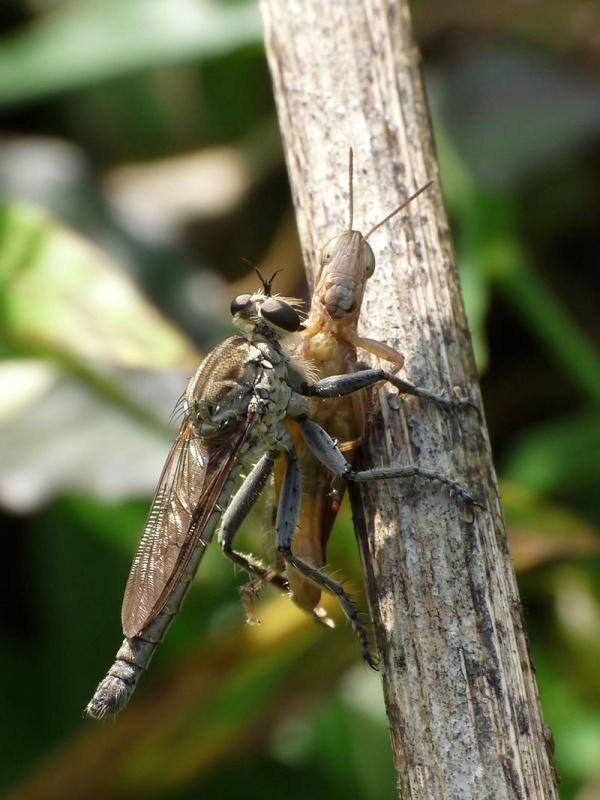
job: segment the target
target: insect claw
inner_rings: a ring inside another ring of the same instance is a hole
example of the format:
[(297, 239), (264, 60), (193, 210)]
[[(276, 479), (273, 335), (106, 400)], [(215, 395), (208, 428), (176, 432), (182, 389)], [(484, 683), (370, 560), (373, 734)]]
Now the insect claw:
[(463, 501), (468, 508), (477, 508), (483, 511), (487, 510), (485, 503), (473, 497), (468, 491), (457, 485), (449, 487), (451, 491), (458, 495)]
[(363, 658), (366, 662), (369, 667), (376, 672), (380, 672), (381, 659), (377, 656), (373, 656), (369, 650), (366, 654), (363, 654)]
[(483, 412), (481, 408), (480, 404), (475, 398), (471, 397), (467, 397), (460, 403), (466, 408), (470, 408), (476, 411), (477, 414), (480, 421), (483, 422)]
[(475, 511), (477, 509), (484, 511), (488, 508), (482, 503), (476, 500), (469, 496), (468, 499), (464, 497), (462, 498), (465, 503), (464, 510), (464, 517), (467, 523), (472, 524), (474, 521), (476, 516)]
[(247, 584), (247, 585), (240, 587), (240, 599), (245, 612), (246, 620), (246, 624), (253, 626), (261, 624), (260, 619), (255, 615), (254, 601), (257, 594), (251, 584)]

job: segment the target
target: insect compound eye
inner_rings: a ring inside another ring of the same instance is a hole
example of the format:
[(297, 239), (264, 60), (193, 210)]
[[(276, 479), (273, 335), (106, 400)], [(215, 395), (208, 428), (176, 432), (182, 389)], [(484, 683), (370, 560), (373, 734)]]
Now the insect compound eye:
[(335, 249), (336, 242), (338, 237), (335, 237), (327, 242), (323, 247), (320, 252), (320, 257), (319, 257), (321, 266), (325, 266), (327, 264), (332, 260)]
[(233, 316), (247, 307), (251, 302), (252, 295), (248, 294), (243, 294), (234, 298), (231, 303), (230, 307), (231, 315)]
[(365, 273), (367, 278), (371, 277), (374, 271), (375, 267), (375, 257), (372, 249), (369, 244), (365, 240), (363, 247), (363, 251), (362, 256)]
[(293, 307), (284, 301), (273, 298), (269, 298), (264, 301), (260, 308), (260, 315), (268, 322), (280, 329), (290, 332), (295, 332), (301, 329), (301, 321), (299, 316)]

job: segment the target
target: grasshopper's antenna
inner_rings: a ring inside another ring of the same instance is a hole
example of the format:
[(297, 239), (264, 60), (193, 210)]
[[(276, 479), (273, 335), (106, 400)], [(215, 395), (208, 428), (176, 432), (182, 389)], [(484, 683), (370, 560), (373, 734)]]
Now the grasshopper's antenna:
[(353, 225), (353, 149), (351, 146), (349, 149), (349, 166), (348, 170), (349, 188), (349, 229), (351, 232)]
[(365, 241), (379, 228), (386, 223), (403, 209), (418, 196), (433, 184), (433, 180), (431, 180), (422, 186), (404, 201), (401, 205), (396, 208), (383, 219), (372, 227), (364, 237)]

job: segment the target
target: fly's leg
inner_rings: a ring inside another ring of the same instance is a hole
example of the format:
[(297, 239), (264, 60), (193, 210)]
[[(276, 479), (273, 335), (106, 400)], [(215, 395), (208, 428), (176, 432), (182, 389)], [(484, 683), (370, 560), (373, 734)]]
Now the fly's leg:
[[(261, 589), (270, 576), (270, 575), (263, 577), (257, 577), (240, 587), (239, 590), (241, 602), (244, 609), (247, 625), (256, 625), (260, 624), (260, 619), (256, 616), (255, 609), (255, 601)], [(276, 570), (272, 570), (273, 575), (278, 574)]]
[(294, 555), (291, 548), (293, 536), (301, 504), (301, 479), (297, 456), (291, 441), (285, 452), (286, 462), (286, 470), (278, 507), (276, 527), (277, 535), (277, 548), (286, 563), (337, 597), (343, 610), (353, 627), (358, 637), (363, 658), (372, 668), (377, 669), (377, 661), (370, 652), (367, 633), (360, 620), (356, 609), (350, 597), (341, 584), (317, 568)]
[(433, 393), (428, 390), (415, 386), (382, 369), (366, 369), (349, 374), (324, 378), (313, 384), (303, 383), (298, 392), (304, 396), (324, 398), (333, 398), (347, 395), (362, 389), (368, 388), (382, 381), (387, 381), (397, 388), (400, 393), (413, 395), (417, 397), (431, 401), (444, 408), (453, 409), (460, 407), (473, 407), (479, 414), (479, 408), (472, 399), (457, 399)]
[[(323, 491), (319, 477), (326, 472), (308, 451), (304, 450), (302, 458), (306, 455), (309, 461), (308, 466), (302, 459), (299, 464), (302, 476), (303, 492), (300, 511), (295, 530), (293, 548), (296, 555), (318, 566), (323, 565), (325, 556), (324, 549), (325, 545), (317, 521), (316, 513), (323, 501)], [(305, 613), (309, 614), (314, 621), (333, 629), (336, 624), (324, 607), (319, 605), (322, 589), (291, 568), (287, 573), (291, 600)], [(280, 498), (286, 466), (285, 457), (283, 451), (275, 467), (274, 498)], [(286, 421), (285, 428), (291, 436), (291, 443), (303, 442), (300, 431), (296, 424), (290, 425)], [(268, 531), (275, 533), (278, 501), (271, 505), (271, 517), (268, 523)], [(286, 565), (281, 553), (276, 553), (276, 564), (280, 571), (286, 571)], [(317, 466), (316, 474), (311, 469), (311, 464)]]
[(280, 453), (277, 449), (264, 454), (254, 467), (230, 502), (223, 515), (218, 535), (218, 541), (225, 555), (231, 560), (250, 574), (256, 576), (256, 580), (241, 588), (242, 600), (248, 617), (251, 622), (254, 616), (250, 613), (251, 605), (251, 596), (256, 593), (262, 584), (266, 582), (272, 583), (285, 592), (289, 590), (288, 582), (277, 570), (268, 568), (259, 560), (250, 555), (243, 554), (233, 549), (232, 544), (241, 524), (258, 498), (273, 468), (275, 461)]
[(360, 482), (382, 479), (413, 477), (419, 477), (440, 483), (448, 487), (451, 492), (457, 495), (469, 506), (480, 506), (468, 491), (451, 479), (434, 471), (413, 465), (393, 467), (376, 467), (360, 471), (354, 470), (352, 466), (344, 457), (334, 441), (321, 426), (305, 417), (298, 420), (305, 442), (316, 458), (335, 474), (343, 478), (347, 481)]

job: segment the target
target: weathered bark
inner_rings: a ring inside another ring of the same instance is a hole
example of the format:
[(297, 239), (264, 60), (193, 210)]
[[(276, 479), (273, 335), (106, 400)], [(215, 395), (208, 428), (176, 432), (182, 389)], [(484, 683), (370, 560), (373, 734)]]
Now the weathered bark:
[[(483, 499), (487, 509), (471, 513), (439, 487), (419, 481), (380, 482), (358, 492), (353, 506), (367, 577), (401, 798), (461, 799), (555, 798), (556, 790), (548, 732), (544, 725), (505, 534), (485, 424), (473, 412), (447, 413), (413, 398), (398, 399), (382, 389), (381, 408), (370, 425), (363, 463), (418, 463), (457, 478)], [(449, 392), (453, 386), (477, 395), (476, 374), (440, 188), (431, 131), (408, 9), (404, 0), (336, 0), (261, 0), (266, 42), (308, 276), (314, 275), (320, 244), (347, 227), (347, 155), (350, 144), (355, 152), (355, 227), (365, 231), (417, 187), (433, 177), (437, 183), (400, 216), (372, 236), (378, 266), (368, 288), (362, 314), (362, 333), (389, 343), (406, 354), (405, 376), (418, 385)]]

